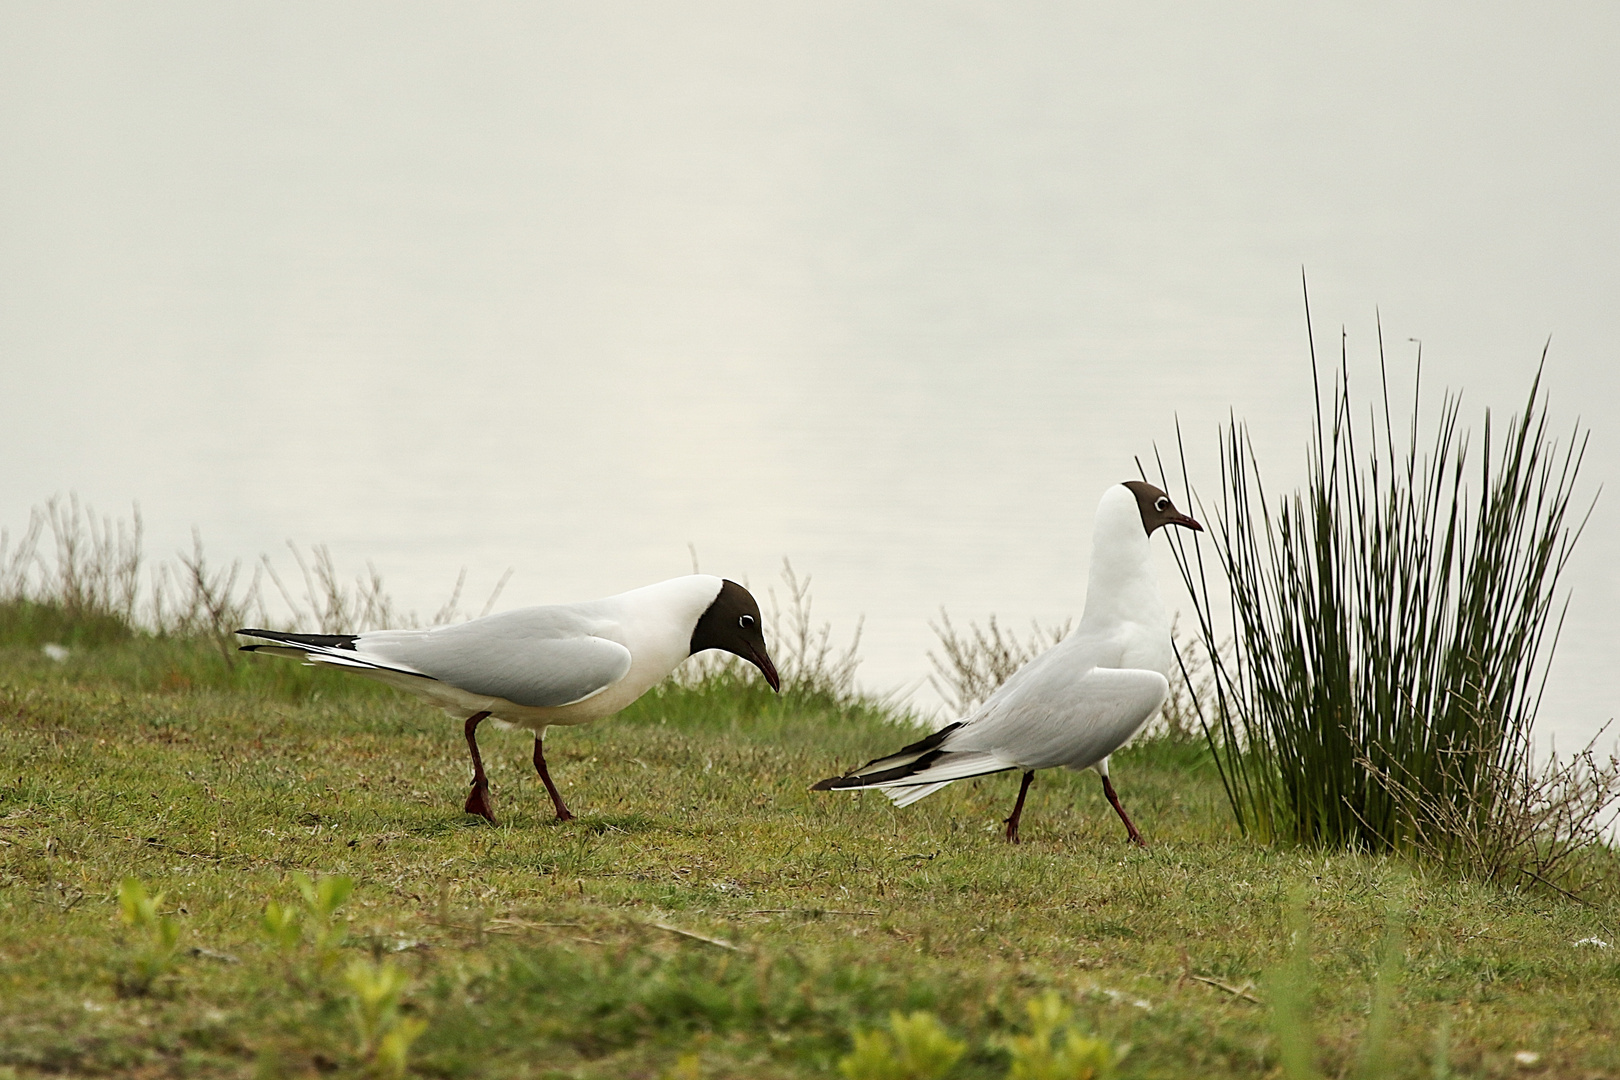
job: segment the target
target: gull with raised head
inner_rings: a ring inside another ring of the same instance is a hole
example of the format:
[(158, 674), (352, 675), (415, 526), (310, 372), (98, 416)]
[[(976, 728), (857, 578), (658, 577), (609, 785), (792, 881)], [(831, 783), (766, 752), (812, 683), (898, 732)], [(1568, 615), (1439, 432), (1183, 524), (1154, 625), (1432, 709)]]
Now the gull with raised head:
[(1101, 776), (1104, 793), (1124, 823), (1132, 843), (1146, 845), (1121, 804), (1109, 778), (1108, 759), (1158, 711), (1168, 691), (1167, 673), (1174, 658), (1168, 621), (1152, 570), (1150, 537), (1160, 527), (1173, 524), (1202, 532), (1202, 525), (1178, 510), (1164, 491), (1143, 481), (1127, 481), (1106, 490), (1097, 509), (1085, 608), (1078, 628), (1060, 643), (1022, 667), (971, 714), (890, 755), (872, 761), (845, 775), (819, 781), (811, 790), (879, 788), (898, 806), (908, 805), (955, 781), (1015, 769), (1024, 774), (1015, 806), (1006, 823), (1006, 840), (1019, 843), (1019, 820), (1035, 771), (1046, 768), (1095, 769)]
[(552, 800), (559, 820), (573, 819), (547, 769), (541, 742), (547, 726), (582, 724), (617, 713), (661, 681), (690, 656), (710, 648), (731, 652), (756, 666), (775, 691), (781, 684), (764, 642), (759, 605), (743, 585), (709, 575), (689, 575), (594, 601), (527, 607), (433, 629), (382, 630), (356, 634), (301, 634), (246, 628), (236, 633), (256, 641), (241, 650), (297, 657), (307, 663), (334, 666), (410, 691), (462, 720), (475, 776), (464, 809), (496, 823), (476, 737), (478, 724), (488, 717), (535, 732), (533, 763)]

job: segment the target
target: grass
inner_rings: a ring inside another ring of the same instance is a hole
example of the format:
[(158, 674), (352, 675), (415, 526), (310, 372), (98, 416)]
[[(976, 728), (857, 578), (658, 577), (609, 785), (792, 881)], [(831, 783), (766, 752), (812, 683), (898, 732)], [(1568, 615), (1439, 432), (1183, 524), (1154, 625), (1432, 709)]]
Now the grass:
[[(1217, 770), (1201, 743), (1154, 740), (1116, 755), (1112, 774), (1151, 846), (1129, 848), (1092, 775), (1040, 774), (1019, 848), (998, 839), (1016, 784), (1010, 775), (960, 784), (901, 812), (880, 797), (810, 794), (808, 783), (894, 746), (895, 720), (879, 709), (826, 694), (775, 695), (721, 676), (652, 693), (618, 718), (548, 736), (552, 766), (580, 820), (559, 825), (527, 763), (527, 736), (493, 731), (483, 740), (501, 827), (459, 813), (469, 773), (457, 725), (426, 707), (360, 680), (274, 661), (227, 664), (210, 643), (134, 635), (50, 660), (31, 644), (0, 647), (0, 1075), (243, 1076), (834, 1077), (861, 1034), (923, 1011), (966, 1048), (947, 1077), (1003, 1078), (1049, 991), (1072, 1016), (1074, 1039), (1106, 1042), (1120, 1077), (1354, 1075), (1370, 1059), (1389, 1077), (1521, 1075), (1515, 1054), (1535, 1054), (1538, 1077), (1620, 1076), (1620, 950), (1580, 941), (1617, 942), (1620, 900), (1598, 892), (1585, 903), (1465, 880), (1395, 857), (1263, 847), (1238, 835)], [(355, 885), (329, 920), (315, 910), (345, 876)]]

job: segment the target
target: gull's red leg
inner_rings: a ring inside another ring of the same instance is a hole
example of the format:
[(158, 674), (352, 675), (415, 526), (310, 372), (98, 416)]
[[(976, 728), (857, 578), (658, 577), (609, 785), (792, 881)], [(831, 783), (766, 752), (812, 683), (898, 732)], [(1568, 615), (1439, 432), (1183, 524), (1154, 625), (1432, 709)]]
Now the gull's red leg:
[(1016, 844), (1020, 843), (1018, 832), (1019, 822), (1027, 793), (1033, 779), (1034, 773), (1033, 770), (1024, 772), (1018, 797), (1012, 815), (1005, 821), (1006, 827), (1006, 840), (1011, 843)]
[(1103, 773), (1102, 778), (1103, 787), (1106, 796), (1126, 826), (1130, 841), (1139, 847), (1145, 848), (1145, 842), (1137, 829), (1122, 806), (1107, 775)]
[(493, 814), (489, 793), (489, 783), (483, 767), (476, 739), (476, 729), (479, 723), (491, 714), (486, 711), (476, 713), (466, 719), (464, 730), (475, 772), (471, 790), (464, 807), (464, 812), (481, 816), (493, 824), (498, 824)]
[(564, 821), (574, 820), (574, 816), (567, 808), (558, 790), (549, 774), (543, 753), (542, 742), (542, 735), (537, 734), (535, 738), (533, 760), (535, 767), (555, 806), (557, 819)]

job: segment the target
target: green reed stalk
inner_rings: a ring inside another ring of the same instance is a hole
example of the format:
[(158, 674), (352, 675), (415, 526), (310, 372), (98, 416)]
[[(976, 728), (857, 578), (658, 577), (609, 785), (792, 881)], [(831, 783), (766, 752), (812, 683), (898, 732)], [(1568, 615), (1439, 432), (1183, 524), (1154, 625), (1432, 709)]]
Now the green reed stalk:
[[(1229, 609), (1218, 620), (1202, 548), (1177, 536), (1176, 554), (1213, 667), (1213, 722), (1205, 728), (1239, 826), (1262, 839), (1375, 850), (1447, 848), (1442, 821), (1495, 821), (1500, 802), (1530, 767), (1531, 733), (1562, 616), (1554, 607), (1555, 588), (1584, 523), (1569, 520), (1572, 490), (1588, 437), (1577, 425), (1563, 453), (1549, 436), (1539, 365), (1522, 416), (1513, 416), (1500, 440), (1486, 411), (1477, 465), (1469, 466), (1469, 434), (1459, 428), (1460, 397), (1444, 394), (1434, 432), (1420, 448), (1421, 347), (1403, 448), (1398, 447), (1380, 326), (1379, 355), (1381, 409), (1368, 409), (1366, 427), (1357, 432), (1345, 352), (1325, 402), (1313, 341), (1311, 358), (1317, 405), (1305, 487), (1278, 501), (1269, 500), (1246, 425), (1232, 417), (1220, 435), (1221, 496), (1213, 509), (1196, 500), (1211, 527), (1215, 561), (1230, 583)], [(1231, 648), (1222, 653), (1226, 624), (1231, 628)]]

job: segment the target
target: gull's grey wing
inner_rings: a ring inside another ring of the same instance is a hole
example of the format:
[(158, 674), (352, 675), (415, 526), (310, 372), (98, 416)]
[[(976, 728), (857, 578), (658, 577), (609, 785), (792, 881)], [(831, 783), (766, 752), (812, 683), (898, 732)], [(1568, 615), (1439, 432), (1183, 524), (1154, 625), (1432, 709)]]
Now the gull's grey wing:
[[(942, 748), (952, 752), (991, 752), (1028, 770), (1060, 766), (1086, 768), (1105, 758), (1130, 739), (1161, 705), (1169, 687), (1165, 676), (1153, 670), (1097, 667), (1082, 673), (1051, 669), (1041, 678), (1027, 680), (1013, 693), (1000, 700), (994, 711), (952, 733)], [(926, 772), (914, 779), (927, 781)]]
[(601, 635), (613, 632), (614, 626), (596, 614), (564, 605), (521, 609), (428, 631), (383, 631), (360, 635), (354, 646), (359, 657), (404, 666), (473, 694), (497, 697), (528, 707), (560, 707), (590, 698), (622, 679), (632, 666), (632, 654), (623, 644)]
[(1088, 672), (1099, 667), (1120, 668), (1124, 649), (1113, 636), (1088, 635), (1076, 631), (1017, 670), (965, 720), (971, 726), (992, 717), (1008, 699), (1034, 691), (1039, 692), (1060, 692)]

